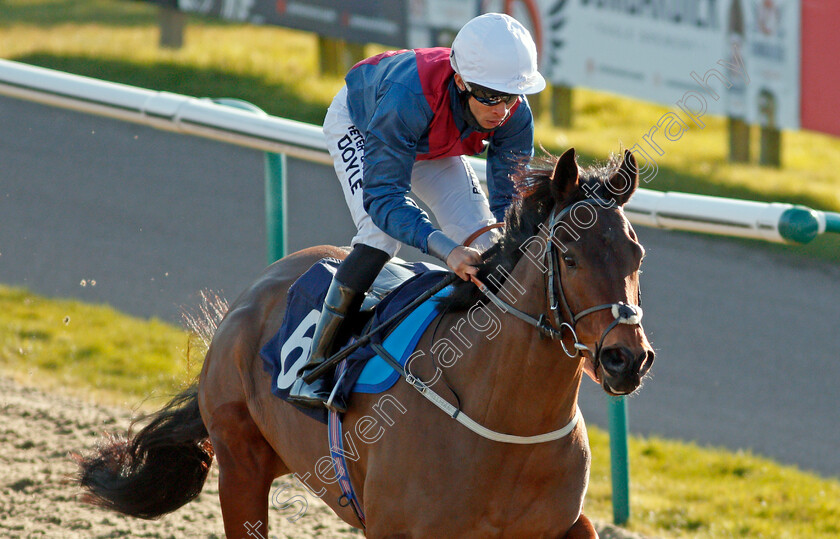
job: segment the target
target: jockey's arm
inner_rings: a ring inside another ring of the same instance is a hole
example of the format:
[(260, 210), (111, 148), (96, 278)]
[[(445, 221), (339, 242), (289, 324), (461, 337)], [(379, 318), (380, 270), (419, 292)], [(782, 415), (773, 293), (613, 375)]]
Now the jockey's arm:
[(417, 152), (417, 143), (431, 120), (431, 112), (422, 95), (416, 95), (409, 89), (399, 84), (393, 84), (378, 101), (365, 133), (365, 156), (362, 188), (364, 208), (378, 228), (402, 242), (427, 252), (426, 239), (435, 229), (428, 217), (409, 196), (411, 188), (411, 176)]

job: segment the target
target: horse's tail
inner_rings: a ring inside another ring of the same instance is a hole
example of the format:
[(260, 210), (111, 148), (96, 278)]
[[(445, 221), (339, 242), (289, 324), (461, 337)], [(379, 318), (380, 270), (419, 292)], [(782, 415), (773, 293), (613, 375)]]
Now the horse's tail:
[(179, 508), (194, 499), (200, 493), (213, 459), (213, 451), (207, 430), (200, 416), (196, 386), (192, 386), (174, 398), (161, 410), (151, 415), (151, 422), (135, 435), (124, 438), (110, 438), (97, 449), (94, 455), (76, 458), (80, 468), (78, 479), (80, 486), (88, 491), (86, 501), (124, 514), (145, 519), (154, 519)]

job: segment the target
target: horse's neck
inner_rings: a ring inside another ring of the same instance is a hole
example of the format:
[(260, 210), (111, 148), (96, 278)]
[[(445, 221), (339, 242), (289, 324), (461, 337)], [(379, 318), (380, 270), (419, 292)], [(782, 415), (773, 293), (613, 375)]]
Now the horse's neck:
[[(540, 337), (536, 328), (508, 314), (488, 302), (484, 307), (475, 306), (466, 313), (458, 313), (453, 320), (453, 329), (460, 328), (460, 342), (469, 344), (469, 349), (458, 362), (449, 379), (459, 395), (467, 413), (481, 419), (498, 430), (524, 435), (533, 435), (559, 428), (572, 418), (575, 412), (582, 370), (580, 360), (567, 357), (558, 341)], [(498, 295), (516, 308), (535, 317), (547, 312), (544, 274), (537, 265), (523, 257), (510, 274), (510, 278), (504, 283)], [(467, 323), (458, 323), (459, 314)]]

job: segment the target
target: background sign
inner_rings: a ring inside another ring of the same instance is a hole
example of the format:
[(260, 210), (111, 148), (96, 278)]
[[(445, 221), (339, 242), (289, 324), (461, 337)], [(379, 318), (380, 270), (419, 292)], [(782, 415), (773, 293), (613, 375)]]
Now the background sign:
[[(835, 97), (840, 94), (840, 64), (836, 60), (840, 37), (835, 28), (840, 12), (840, 3), (815, 0), (314, 0), (148, 0), (186, 11), (259, 24), (281, 25), (355, 43), (377, 43), (396, 48), (448, 46), (463, 23), (484, 12), (499, 11), (510, 13), (529, 29), (537, 42), (541, 71), (556, 85), (592, 87), (670, 106), (704, 107), (703, 114), (728, 115), (754, 124), (791, 129), (802, 127), (840, 135), (840, 108)], [(704, 99), (688, 103), (695, 94)]]
[(273, 24), (317, 33), (324, 36), (360, 43), (376, 43), (403, 48), (407, 40), (405, 8), (405, 1), (348, 0), (344, 1), (326, 0), (178, 0), (178, 10), (215, 16), (229, 20), (244, 21), (256, 24)]
[(840, 2), (830, 2), (823, 0), (802, 0), (802, 55), (801, 84), (801, 123), (803, 128), (829, 133), (840, 137), (840, 62), (837, 55), (840, 50), (840, 35), (837, 25), (840, 20)]
[(658, 1), (624, 0), (548, 0), (541, 2), (542, 13), (548, 24), (544, 47), (551, 51), (546, 57), (546, 74), (554, 84), (591, 87), (669, 105), (677, 103), (689, 92), (702, 92), (709, 113), (740, 117), (751, 123), (788, 128), (799, 128), (799, 0), (662, 0)]

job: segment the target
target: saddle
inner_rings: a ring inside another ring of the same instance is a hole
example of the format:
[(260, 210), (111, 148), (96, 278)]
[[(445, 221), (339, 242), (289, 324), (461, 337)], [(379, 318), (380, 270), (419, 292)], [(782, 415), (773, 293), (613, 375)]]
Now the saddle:
[[(401, 261), (398, 262), (390, 261), (383, 268), (372, 285), (361, 307), (361, 311), (372, 312), (381, 300), (401, 284), (418, 274), (416, 265)], [(431, 271), (432, 265), (423, 265)]]
[[(272, 393), (284, 400), (301, 367), (307, 362), (311, 348), (313, 335), (327, 289), (341, 261), (335, 259), (325, 258), (316, 263), (290, 287), (283, 321), (276, 335), (264, 345), (260, 352), (264, 369), (272, 375)], [(368, 329), (380, 325), (443, 278), (448, 272), (437, 266), (421, 262), (413, 263), (391, 261), (385, 265), (368, 292), (358, 315), (346, 323), (342, 333), (336, 340), (336, 351), (348, 346)], [(392, 341), (411, 341), (415, 334), (422, 334), (426, 326), (419, 323), (433, 318), (436, 308), (427, 301), (414, 310), (420, 311), (409, 324), (410, 328), (396, 331), (402, 320), (392, 320), (385, 329), (374, 336), (370, 344), (353, 351), (347, 358), (341, 374), (341, 383), (338, 389), (348, 402), (352, 391), (376, 393), (389, 388), (398, 378), (397, 372), (382, 361), (366, 369), (367, 361), (377, 355), (371, 345), (382, 343), (387, 337)], [(302, 412), (323, 422), (327, 422), (326, 409), (298, 408)], [(411, 318), (413, 312), (401, 318)], [(395, 331), (395, 338), (388, 337)], [(424, 320), (418, 322), (418, 316)]]

